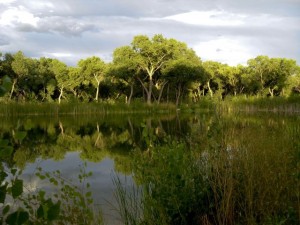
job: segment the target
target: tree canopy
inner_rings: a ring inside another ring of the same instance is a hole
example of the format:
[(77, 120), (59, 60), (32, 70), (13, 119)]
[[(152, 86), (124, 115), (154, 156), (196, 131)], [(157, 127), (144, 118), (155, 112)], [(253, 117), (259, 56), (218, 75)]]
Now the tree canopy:
[(130, 44), (116, 48), (113, 53), (112, 62), (108, 63), (97, 56), (92, 56), (78, 61), (77, 66), (71, 67), (56, 59), (47, 58), (33, 59), (25, 56), (21, 50), (14, 54), (8, 53), (0, 53), (0, 83), (10, 81), (10, 91), (1, 97), (2, 100), (56, 102), (75, 100), (80, 101), (123, 101), (130, 104), (132, 100), (146, 102), (147, 104), (167, 102), (172, 102), (177, 105), (184, 101), (197, 101), (206, 96), (210, 98), (243, 95), (250, 96), (254, 95), (265, 96), (287, 96), (300, 94), (300, 69), (295, 60), (283, 58), (272, 58), (261, 55), (247, 61), (247, 65), (232, 66), (213, 61), (202, 61), (193, 50), (184, 43), (171, 38), (166, 38), (161, 35), (150, 37), (143, 35), (136, 35)]

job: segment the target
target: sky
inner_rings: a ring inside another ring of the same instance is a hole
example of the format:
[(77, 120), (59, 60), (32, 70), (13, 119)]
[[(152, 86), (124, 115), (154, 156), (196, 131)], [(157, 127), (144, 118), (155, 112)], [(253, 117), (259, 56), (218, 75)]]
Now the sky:
[(70, 65), (76, 65), (78, 61), (95, 55), (108, 62), (112, 60), (112, 55), (115, 48), (130, 44), (134, 36), (142, 34), (151, 37), (156, 34), (161, 34), (167, 38), (174, 38), (180, 41), (187, 43), (188, 47), (192, 48), (203, 61), (210, 60), (226, 63), (233, 66), (239, 64), (246, 64), (248, 59), (261, 55), (272, 57), (291, 58), (296, 60), (299, 66), (300, 60), (300, 0), (146, 0), (44, 0), (0, 0), (0, 53), (14, 53), (20, 50), (28, 57), (38, 58), (43, 57), (56, 58)]

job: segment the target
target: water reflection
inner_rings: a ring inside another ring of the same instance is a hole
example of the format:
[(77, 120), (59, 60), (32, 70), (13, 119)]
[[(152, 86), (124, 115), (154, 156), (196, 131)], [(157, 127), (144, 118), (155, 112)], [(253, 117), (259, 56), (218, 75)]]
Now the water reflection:
[[(90, 190), (93, 192), (94, 204), (101, 207), (105, 220), (111, 224), (116, 224), (120, 219), (115, 208), (114, 207), (116, 204), (114, 196), (114, 186), (112, 180), (112, 176), (117, 175), (123, 182), (125, 178), (122, 174), (118, 174), (114, 173), (114, 161), (109, 158), (105, 158), (100, 162), (96, 163), (92, 162), (87, 162), (86, 167), (88, 170), (93, 172), (92, 176), (87, 179), (91, 186)], [(78, 175), (83, 164), (82, 160), (79, 152), (68, 152), (64, 157), (64, 159), (57, 161), (49, 159), (43, 159), (39, 158), (33, 163), (26, 164), (21, 177), (24, 180), (27, 191), (36, 192), (39, 190), (44, 190), (48, 193), (53, 193), (55, 190), (53, 186), (49, 186), (49, 182), (42, 180), (34, 175), (37, 171), (37, 167), (41, 167), (45, 171), (52, 172), (56, 170), (60, 171), (62, 177), (73, 182), (74, 184), (78, 184)], [(132, 182), (131, 177), (127, 176), (127, 182)]]
[[(37, 167), (41, 167), (45, 171), (60, 170), (63, 177), (76, 179), (79, 171), (79, 167), (83, 162), (87, 162), (87, 170), (94, 173), (89, 179), (92, 189), (95, 203), (101, 205), (108, 223), (116, 224), (116, 212), (112, 210), (114, 205), (112, 175), (117, 173), (123, 180), (125, 175), (130, 176), (139, 173), (138, 169), (144, 165), (135, 166), (138, 162), (134, 156), (134, 152), (141, 152), (151, 160), (156, 148), (167, 146), (172, 142), (184, 143), (188, 150), (195, 150), (200, 157), (208, 159), (218, 151), (218, 155), (225, 156), (232, 161), (241, 156), (241, 160), (235, 163), (241, 163), (243, 157), (252, 156), (251, 160), (257, 160), (263, 167), (257, 167), (257, 171), (264, 168), (268, 168), (275, 172), (277, 171), (276, 167), (280, 164), (280, 159), (286, 153), (298, 152), (300, 148), (298, 137), (300, 124), (300, 117), (274, 114), (245, 115), (237, 114), (222, 114), (203, 113), (201, 114), (186, 114), (169, 115), (158, 118), (145, 117), (136, 115), (132, 116), (80, 117), (65, 117), (55, 118), (36, 117), (2, 118), (0, 125), (0, 139), (8, 141), (8, 145), (13, 147), (13, 154), (4, 156), (0, 154), (1, 160), (9, 166), (16, 166), (24, 171), (22, 176), (32, 191), (38, 188), (48, 189), (47, 183), (43, 183), (34, 176)], [(253, 155), (247, 153), (256, 151), (261, 153)], [(274, 180), (273, 187), (281, 180)], [(261, 178), (262, 182), (267, 178)], [(275, 164), (270, 165), (271, 161)]]

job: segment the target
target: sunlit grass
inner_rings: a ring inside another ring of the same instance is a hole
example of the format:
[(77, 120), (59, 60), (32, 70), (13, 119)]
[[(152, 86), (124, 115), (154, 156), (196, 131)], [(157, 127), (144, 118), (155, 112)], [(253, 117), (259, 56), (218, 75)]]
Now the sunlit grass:
[(154, 104), (150, 106), (142, 103), (134, 103), (130, 105), (124, 104), (118, 103), (120, 104), (102, 103), (64, 103), (60, 104), (54, 103), (16, 103), (12, 102), (10, 103), (2, 103), (0, 106), (0, 116), (9, 116), (32, 115), (45, 115), (49, 116), (62, 115), (88, 115), (111, 114), (161, 114), (174, 113), (176, 109), (175, 105), (169, 104), (159, 104), (161, 105)]

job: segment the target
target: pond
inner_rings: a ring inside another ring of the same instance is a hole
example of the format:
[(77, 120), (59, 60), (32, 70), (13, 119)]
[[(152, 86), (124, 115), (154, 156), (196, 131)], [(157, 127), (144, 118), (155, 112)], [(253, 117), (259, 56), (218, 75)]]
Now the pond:
[[(209, 112), (186, 114), (178, 112), (174, 115), (151, 116), (129, 114), (61, 116), (57, 117), (30, 116), (14, 117), (2, 117), (0, 123), (0, 138), (2, 142), (0, 155), (4, 169), (17, 168), (26, 188), (26, 193), (44, 190), (51, 195), (57, 191), (48, 179), (43, 179), (35, 174), (59, 171), (61, 179), (72, 181), (74, 185), (81, 185), (79, 175), (92, 172), (83, 179), (91, 193), (94, 205), (101, 208), (105, 224), (133, 224), (133, 220), (149, 224), (155, 220), (162, 224), (295, 224), (299, 223), (300, 197), (299, 191), (300, 131), (300, 115), (268, 113), (215, 113)], [(124, 206), (129, 208), (126, 212), (136, 218), (124, 219)], [(4, 141), (12, 150), (10, 155), (4, 153)], [(123, 205), (115, 194), (128, 198)], [(139, 209), (130, 208), (133, 200)], [(130, 194), (138, 192), (137, 197)], [(142, 212), (129, 212), (139, 210)]]

